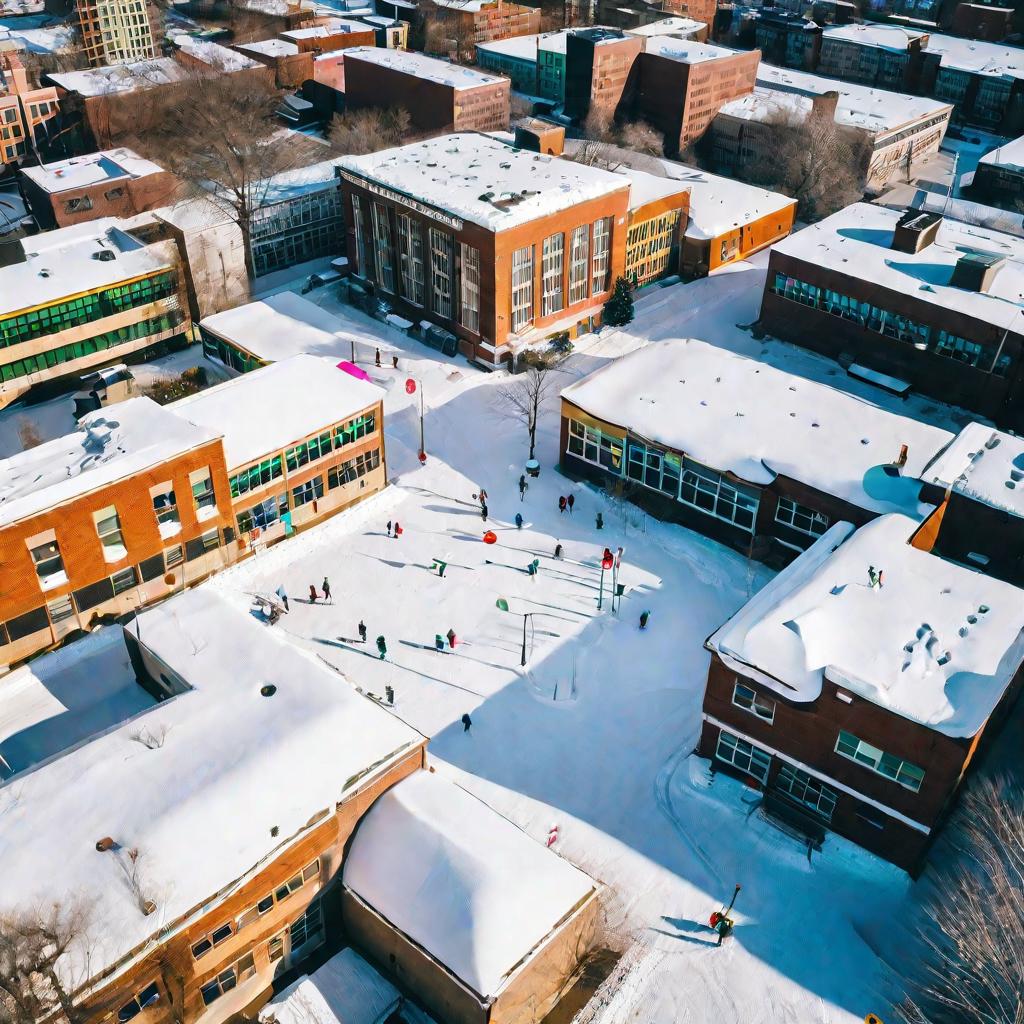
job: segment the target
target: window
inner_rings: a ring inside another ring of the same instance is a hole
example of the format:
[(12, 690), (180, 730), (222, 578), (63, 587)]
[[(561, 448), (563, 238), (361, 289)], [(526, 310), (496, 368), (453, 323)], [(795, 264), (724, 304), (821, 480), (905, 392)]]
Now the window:
[(47, 610), (51, 624), (57, 624), (73, 617), (75, 613), (73, 604), (70, 596), (66, 596), (47, 603)]
[(581, 225), (573, 230), (571, 237), (569, 281), (569, 302), (571, 306), (588, 298), (589, 230), (589, 225)]
[(356, 246), (356, 259), (357, 263), (356, 272), (363, 277), (367, 276), (367, 271), (363, 217), (360, 199), (357, 195), (352, 195), (353, 223), (353, 230)]
[(319, 876), (320, 870), (320, 862), (318, 858), (309, 864), (300, 872), (295, 875), (276, 889), (273, 895), (278, 902), (282, 902), (299, 889), (307, 882)]
[(323, 477), (317, 476), (292, 490), (292, 506), (298, 508), (323, 496)]
[(512, 257), (512, 294), (511, 329), (513, 333), (518, 333), (526, 328), (533, 320), (533, 279), (534, 275), (533, 260), (534, 251), (532, 245), (514, 251)]
[(379, 449), (373, 449), (328, 470), (328, 489), (333, 489), (353, 481), (365, 475), (379, 466), (380, 462)]
[(180, 520), (174, 491), (172, 485), (166, 484), (154, 489), (152, 496), (154, 512), (159, 526), (170, 528), (180, 524)]
[(602, 218), (594, 223), (593, 229), (592, 283), (591, 294), (595, 296), (609, 288), (610, 247), (612, 223), (612, 218)]
[(776, 787), (791, 796), (800, 803), (808, 807), (827, 821), (831, 820), (838, 798), (838, 793), (805, 772), (784, 763), (780, 769), (774, 783)]
[(45, 586), (48, 582), (52, 586), (59, 585), (59, 582), (66, 582), (66, 576), (58, 543), (55, 539), (31, 548), (30, 551), (40, 583)]
[(331, 432), (329, 431), (285, 451), (285, 460), (288, 470), (294, 471), (331, 453), (334, 446)]
[(159, 986), (155, 982), (140, 990), (132, 999), (118, 1010), (118, 1020), (122, 1024), (133, 1019), (144, 1009), (158, 1002), (160, 998)]
[(915, 792), (919, 791), (925, 775), (925, 771), (911, 763), (883, 751), (861, 740), (852, 734), (840, 731), (835, 748), (836, 752), (849, 759), (857, 762)]
[(249, 924), (256, 920), (270, 911), (274, 905), (274, 899), (273, 894), (269, 894), (254, 905), (247, 909), (237, 918), (236, 927), (236, 932), (240, 931)]
[(93, 207), (92, 199), (88, 196), (75, 197), (65, 202), (65, 211), (68, 213), (90, 211)]
[(371, 217), (374, 241), (374, 254), (375, 274), (379, 287), (390, 293), (395, 293), (394, 271), (392, 261), (392, 242), (390, 225), (387, 210), (382, 204), (374, 202), (371, 208)]
[(737, 526), (752, 533), (759, 501), (756, 490), (725, 479), (724, 475), (684, 457), (679, 501)]
[(776, 522), (789, 526), (798, 531), (813, 536), (819, 536), (825, 533), (829, 526), (829, 518), (811, 508), (799, 504), (787, 498), (780, 498), (775, 515)]
[(183, 549), (181, 545), (177, 545), (168, 549), (164, 552), (165, 568), (169, 570), (181, 564), (184, 559)]
[(280, 959), (284, 956), (284, 941), (285, 931), (274, 937), (268, 942), (268, 958), (272, 963)]
[(116, 187), (105, 192), (104, 196), (106, 200), (111, 201), (117, 200), (123, 198), (124, 194), (124, 187)]
[(546, 316), (560, 311), (564, 308), (563, 287), (564, 233), (557, 233), (544, 240), (542, 250), (542, 315)]
[(201, 534), (198, 540), (201, 551), (203, 554), (220, 546), (220, 538), (219, 529), (216, 527)]
[(201, 513), (205, 509), (215, 509), (216, 502), (211, 474), (208, 466), (190, 473), (190, 481), (195, 509), (202, 519)]
[(452, 319), (452, 270), (454, 241), (451, 235), (432, 227), (429, 232), (431, 263), (431, 306), (436, 315), (444, 319)]
[(289, 933), (292, 956), (303, 954), (320, 945), (324, 940), (323, 916), (320, 898), (316, 896), (303, 915), (290, 926)]
[(134, 567), (130, 566), (116, 573), (110, 578), (113, 588), (114, 596), (130, 589), (136, 585), (137, 581), (136, 571)]
[(602, 466), (618, 475), (622, 473), (623, 439), (614, 435), (606, 434), (599, 429), (587, 426), (575, 420), (570, 420), (568, 447), (569, 452), (595, 464)]
[(480, 255), (479, 250), (464, 243), (460, 243), (461, 272), (460, 281), (460, 321), (462, 326), (476, 334), (480, 334)]
[(399, 257), (402, 293), (405, 298), (415, 304), (422, 306), (424, 297), (424, 274), (422, 240), (420, 224), (405, 214), (399, 214), (398, 219)]
[(233, 924), (229, 921), (219, 926), (202, 939), (191, 945), (193, 958), (198, 959), (211, 949), (225, 941), (234, 934)]
[(771, 755), (747, 742), (724, 731), (719, 734), (715, 757), (728, 763), (766, 783), (771, 763)]
[(334, 437), (334, 448), (337, 449), (371, 434), (375, 432), (375, 413), (368, 413), (344, 424), (335, 428)]
[(94, 520), (98, 536), (103, 547), (105, 557), (107, 561), (117, 561), (126, 556), (127, 552), (124, 546), (123, 537), (117, 512), (115, 506), (110, 506), (94, 513)]
[(240, 533), (247, 533), (257, 528), (265, 530), (278, 521), (288, 508), (287, 500), (284, 493), (270, 498), (238, 513), (237, 518), (237, 525)]
[(283, 476), (283, 469), (281, 455), (273, 458), (265, 460), (242, 471), (229, 479), (230, 490), (232, 498), (264, 486)]
[(630, 441), (626, 476), (655, 490), (659, 490), (673, 498), (678, 499), (679, 495), (682, 464), (682, 458), (674, 453), (644, 446), (634, 441)]
[(248, 953), (226, 970), (222, 972), (200, 990), (205, 1005), (210, 1005), (225, 993), (235, 988), (237, 984), (254, 976), (256, 972), (253, 953)]
[(736, 706), (748, 711), (769, 723), (773, 723), (776, 706), (776, 701), (763, 696), (750, 687), (737, 682), (734, 687), (732, 703)]

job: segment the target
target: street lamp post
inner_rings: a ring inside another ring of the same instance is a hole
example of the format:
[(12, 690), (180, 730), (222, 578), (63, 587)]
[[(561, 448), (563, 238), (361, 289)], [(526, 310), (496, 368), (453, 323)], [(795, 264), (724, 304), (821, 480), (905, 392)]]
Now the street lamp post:
[(605, 548), (601, 563), (601, 572), (599, 593), (598, 610), (602, 610), (603, 598), (603, 589), (605, 572), (613, 568), (614, 560), (609, 549)]

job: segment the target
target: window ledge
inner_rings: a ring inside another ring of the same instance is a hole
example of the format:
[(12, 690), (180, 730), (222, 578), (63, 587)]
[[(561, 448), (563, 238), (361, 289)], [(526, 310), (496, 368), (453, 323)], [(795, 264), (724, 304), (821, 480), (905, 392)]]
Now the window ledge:
[(40, 586), (43, 591), (49, 591), (68, 584), (68, 578), (66, 572), (62, 570), (49, 576), (40, 578)]
[(181, 531), (181, 524), (180, 521), (159, 523), (159, 532), (162, 539), (169, 539), (178, 535)]

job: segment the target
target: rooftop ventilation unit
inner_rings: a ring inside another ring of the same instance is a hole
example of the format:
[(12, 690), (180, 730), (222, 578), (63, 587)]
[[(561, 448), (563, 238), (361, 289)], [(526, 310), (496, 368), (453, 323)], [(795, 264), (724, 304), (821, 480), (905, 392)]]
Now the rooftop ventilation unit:
[(934, 242), (942, 221), (941, 214), (914, 210), (908, 210), (899, 220), (895, 229), (891, 249), (911, 254), (920, 252)]
[(975, 252), (971, 252), (960, 255), (949, 283), (954, 287), (978, 293), (988, 293), (998, 271), (1005, 261), (1004, 257), (996, 254)]

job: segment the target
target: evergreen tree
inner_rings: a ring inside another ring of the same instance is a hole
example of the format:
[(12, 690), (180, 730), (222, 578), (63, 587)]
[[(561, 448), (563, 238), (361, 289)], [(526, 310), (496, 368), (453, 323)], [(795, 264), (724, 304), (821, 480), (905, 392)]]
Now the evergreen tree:
[(616, 279), (612, 295), (604, 306), (603, 321), (605, 325), (614, 326), (624, 326), (634, 319), (634, 307), (632, 295), (632, 286), (629, 280), (624, 276), (620, 276)]

